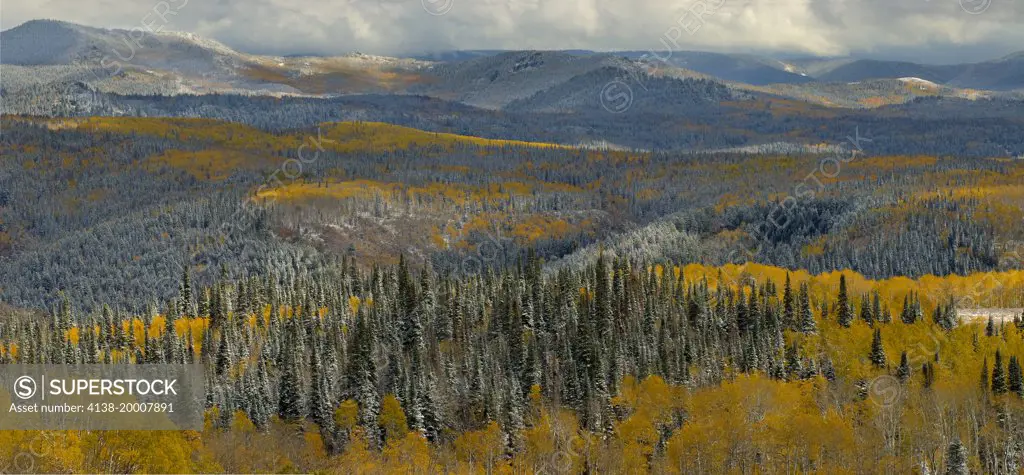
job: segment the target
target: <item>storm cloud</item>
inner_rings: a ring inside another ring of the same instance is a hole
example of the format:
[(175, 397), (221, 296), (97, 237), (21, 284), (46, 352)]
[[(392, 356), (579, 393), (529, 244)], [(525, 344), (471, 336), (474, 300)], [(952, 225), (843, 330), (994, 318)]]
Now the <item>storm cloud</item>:
[[(171, 0), (12, 0), (3, 3), (2, 28), (7, 29), (32, 19), (48, 18), (107, 28), (153, 27), (198, 33), (244, 52), (281, 55), (298, 54), (334, 55), (354, 52), (401, 55), (465, 49), (697, 50), (827, 56), (859, 54), (937, 62), (979, 60), (1001, 56), (1024, 46), (1024, 1), (1020, 0), (446, 0)], [(168, 11), (166, 3), (177, 3), (168, 14), (154, 16), (154, 12)]]

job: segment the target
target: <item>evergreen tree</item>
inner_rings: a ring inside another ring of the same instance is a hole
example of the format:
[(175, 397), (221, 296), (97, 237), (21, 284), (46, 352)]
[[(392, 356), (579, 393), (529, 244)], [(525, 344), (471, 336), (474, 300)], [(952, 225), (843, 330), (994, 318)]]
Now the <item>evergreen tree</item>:
[(165, 318), (165, 326), (163, 334), (163, 347), (162, 351), (165, 357), (165, 361), (169, 363), (175, 363), (180, 361), (183, 356), (179, 350), (179, 345), (180, 341), (177, 335), (176, 324), (177, 318), (176, 313), (169, 310)]
[(796, 318), (796, 310), (789, 273), (787, 271), (783, 291), (783, 320), (788, 328), (802, 328), (802, 320), (798, 321)]
[(889, 311), (886, 308), (886, 312), (883, 312), (879, 293), (876, 291), (872, 291), (872, 299), (871, 312), (874, 320), (884, 323), (888, 323), (891, 319), (885, 314)]
[(962, 444), (959, 439), (955, 439), (948, 447), (946, 457), (946, 475), (969, 475), (967, 453), (966, 449)]
[(817, 329), (817, 324), (815, 320), (811, 309), (809, 293), (809, 288), (806, 283), (802, 283), (800, 287), (799, 296), (798, 295), (799, 306), (800, 332), (807, 334), (816, 333)]
[(1022, 367), (1017, 356), (1012, 356), (1009, 358), (1008, 373), (1008, 390), (1013, 393), (1017, 394), (1019, 396), (1024, 397), (1024, 374), (1022, 374)]
[(369, 315), (364, 310), (361, 305), (356, 316), (355, 346), (348, 375), (350, 379), (350, 389), (354, 394), (359, 407), (359, 422), (366, 431), (367, 441), (375, 448), (380, 442), (377, 420), (381, 404), (377, 386), (376, 366), (373, 359), (374, 343), (374, 337)]
[(862, 295), (861, 301), (860, 312), (860, 318), (866, 323), (870, 326), (873, 325), (876, 317), (872, 312), (872, 308), (870, 302), (870, 298), (866, 295)]
[(992, 393), (996, 395), (1005, 394), (1008, 390), (1007, 378), (1003, 364), (1001, 352), (998, 349), (995, 354), (995, 358), (992, 373), (991, 383), (992, 387)]
[(882, 342), (881, 331), (880, 329), (875, 329), (871, 345), (870, 358), (873, 365), (879, 368), (884, 368), (887, 364), (887, 359)]
[(278, 414), (284, 421), (295, 422), (302, 418), (306, 412), (301, 371), (299, 366), (301, 347), (304, 343), (299, 334), (299, 324), (294, 317), (287, 325), (289, 330), (286, 340), (286, 344), (282, 349), (283, 360), (281, 365), (278, 391), (279, 397)]
[(183, 271), (180, 298), (178, 305), (182, 315), (186, 318), (195, 318), (195, 312), (192, 287), (190, 274), (187, 265)]
[(222, 377), (229, 376), (231, 367), (234, 363), (235, 359), (231, 346), (231, 340), (228, 335), (229, 329), (225, 328), (221, 332), (216, 355), (216, 364), (215, 368), (217, 376)]
[(836, 306), (838, 321), (840, 325), (847, 328), (850, 327), (853, 321), (853, 313), (850, 306), (847, 291), (847, 287), (845, 275), (841, 274), (840, 279), (839, 288)]
[(896, 375), (900, 381), (905, 383), (910, 378), (911, 374), (911, 368), (910, 368), (906, 351), (902, 351), (900, 359), (900, 364), (897, 370)]
[(952, 330), (958, 323), (959, 319), (956, 308), (956, 304), (951, 296), (949, 302), (946, 304), (940, 304), (936, 306), (933, 318), (936, 324), (948, 331)]
[(210, 316), (211, 308), (211, 292), (209, 288), (204, 288), (201, 294), (201, 296), (198, 304), (197, 315), (201, 317), (206, 317)]
[(309, 352), (311, 386), (310, 390), (309, 415), (310, 419), (320, 427), (322, 431), (329, 433), (333, 431), (332, 409), (333, 405), (329, 392), (328, 374), (322, 356), (321, 341), (319, 337), (315, 337)]

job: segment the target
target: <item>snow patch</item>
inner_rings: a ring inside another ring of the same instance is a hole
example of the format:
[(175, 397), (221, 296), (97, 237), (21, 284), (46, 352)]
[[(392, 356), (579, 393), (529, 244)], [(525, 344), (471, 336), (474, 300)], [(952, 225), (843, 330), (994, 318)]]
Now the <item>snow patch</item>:
[(915, 77), (903, 77), (898, 79), (902, 82), (909, 83), (914, 83), (923, 86), (938, 87), (938, 84), (930, 81)]
[(175, 38), (190, 42), (205, 49), (212, 50), (224, 55), (233, 56), (240, 56), (239, 53), (227, 46), (217, 41), (203, 37), (197, 34), (188, 32), (167, 31), (159, 33), (159, 36)]

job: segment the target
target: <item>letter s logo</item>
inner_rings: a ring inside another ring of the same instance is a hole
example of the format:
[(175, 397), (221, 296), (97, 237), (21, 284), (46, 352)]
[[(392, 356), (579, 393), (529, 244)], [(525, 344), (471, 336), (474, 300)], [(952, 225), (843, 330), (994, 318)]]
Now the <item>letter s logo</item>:
[(34, 396), (37, 390), (36, 382), (31, 376), (21, 376), (15, 380), (14, 385), (15, 394), (22, 399), (28, 399)]

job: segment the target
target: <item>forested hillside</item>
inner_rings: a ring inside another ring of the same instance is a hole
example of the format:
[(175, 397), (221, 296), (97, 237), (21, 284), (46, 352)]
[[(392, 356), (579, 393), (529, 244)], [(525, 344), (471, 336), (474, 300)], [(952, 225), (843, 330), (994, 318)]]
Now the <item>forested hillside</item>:
[(757, 265), (721, 267), (655, 265), (599, 256), (592, 266), (545, 275), (535, 254), (527, 253), (506, 270), (469, 276), (440, 275), (405, 261), (361, 271), (356, 260), (310, 272), (295, 268), (280, 273), (233, 277), (228, 270), (211, 287), (194, 287), (188, 272), (181, 276), (178, 295), (138, 315), (105, 307), (95, 312), (81, 312), (65, 299), (47, 320), (17, 319), (0, 325), (0, 358), (6, 363), (116, 363), (199, 362), (206, 363), (208, 419), (205, 431), (138, 435), (79, 432), (3, 432), (1, 459), (12, 467), (15, 455), (43, 438), (54, 445), (32, 460), (32, 471), (324, 471), (348, 473), (581, 473), (804, 471), (872, 473), (957, 472), (1015, 473), (1023, 462), (1024, 381), (1019, 360), (1024, 356), (1024, 315), (1007, 321), (959, 322), (956, 307), (964, 296), (1021, 307), (1024, 273), (1018, 271), (943, 278), (870, 280), (850, 272), (817, 275)]
[[(328, 121), (379, 121), (427, 130), (485, 137), (577, 145), (603, 144), (618, 148), (667, 151), (686, 150), (711, 150), (786, 141), (803, 144), (840, 143), (856, 129), (872, 132), (874, 153), (952, 155), (976, 157), (1015, 157), (1024, 154), (1024, 101), (1017, 99), (962, 99), (926, 97), (871, 110), (850, 110), (780, 97), (773, 91), (753, 93), (731, 90), (714, 81), (699, 79), (670, 79), (649, 77), (625, 70), (601, 69), (524, 99), (513, 101), (503, 111), (488, 110), (424, 96), (394, 95), (350, 95), (327, 98), (251, 96), (224, 94), (188, 95), (121, 95), (102, 93), (80, 85), (64, 85), (52, 93), (7, 95), (4, 111), (36, 115), (207, 118), (238, 122), (271, 131), (310, 127)], [(629, 106), (615, 113), (607, 111), (601, 97), (611, 80), (629, 89)]]
[(320, 123), (317, 127), (271, 131), (209, 119), (104, 118), (32, 119), (5, 117), (0, 172), (0, 267), (6, 276), (0, 290), (3, 301), (20, 307), (49, 308), (62, 290), (83, 310), (97, 310), (102, 303), (141, 312), (151, 300), (163, 301), (176, 291), (176, 282), (165, 278), (189, 269), (200, 283), (211, 284), (222, 264), (249, 275), (289, 267), (303, 268), (353, 255), (365, 263), (395, 264), (400, 254), (444, 272), (464, 273), (511, 264), (529, 248), (553, 267), (572, 262), (575, 269), (593, 260), (599, 245), (622, 257), (657, 262), (663, 259), (718, 265), (747, 259), (817, 273), (847, 268), (874, 277), (962, 274), (1020, 267), (1018, 243), (1024, 240), (1020, 190), (1024, 161), (995, 158), (872, 154), (875, 138), (858, 128), (863, 153), (846, 140), (816, 153), (756, 154), (733, 152), (697, 153), (601, 150), (443, 134), (369, 122)]

